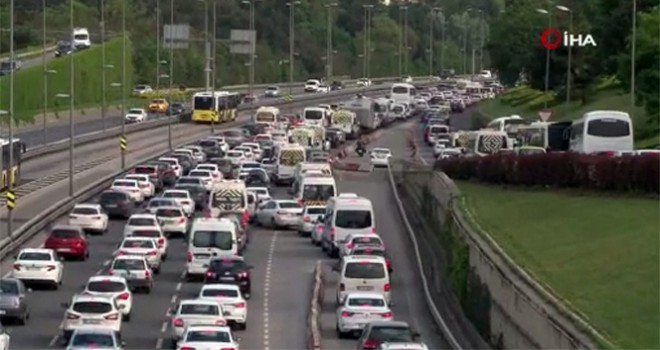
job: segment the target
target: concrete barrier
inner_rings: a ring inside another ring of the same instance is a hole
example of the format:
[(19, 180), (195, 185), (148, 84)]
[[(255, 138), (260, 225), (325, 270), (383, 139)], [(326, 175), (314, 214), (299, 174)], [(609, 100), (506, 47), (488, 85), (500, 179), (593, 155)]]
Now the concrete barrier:
[(312, 294), (309, 310), (307, 329), (307, 338), (306, 342), (308, 350), (319, 350), (322, 348), (321, 339), (321, 326), (320, 322), (321, 312), (321, 308), (324, 298), (324, 278), (322, 261), (318, 260), (313, 273)]

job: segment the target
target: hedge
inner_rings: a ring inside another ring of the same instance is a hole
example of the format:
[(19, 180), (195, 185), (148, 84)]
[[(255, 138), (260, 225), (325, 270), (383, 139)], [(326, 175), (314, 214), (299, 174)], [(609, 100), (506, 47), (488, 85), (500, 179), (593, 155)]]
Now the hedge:
[(591, 190), (660, 194), (660, 157), (656, 154), (636, 156), (613, 157), (594, 155), (587, 155), (572, 153), (549, 153), (530, 155), (498, 154), (482, 157), (466, 157), (438, 160), (435, 164), (435, 168), (444, 172), (452, 178), (462, 180), (475, 180), (481, 182), (504, 185), (537, 186), (560, 188), (575, 188)]
[[(74, 104), (77, 110), (94, 105), (100, 105), (102, 100), (102, 45), (96, 45), (74, 54)], [(33, 66), (16, 71), (14, 77), (14, 115), (18, 122), (29, 122), (33, 120), (34, 116), (42, 113), (44, 99), (43, 82), (44, 76), (41, 63)], [(69, 69), (69, 56), (54, 58), (47, 62), (47, 70), (53, 70), (57, 72), (48, 76), (48, 103), (49, 111), (61, 109), (68, 105), (68, 100), (59, 99), (55, 97), (58, 93), (68, 94), (70, 86)], [(106, 51), (106, 64), (115, 68), (106, 68), (106, 98), (108, 102), (120, 100), (121, 87), (111, 87), (111, 83), (120, 83), (122, 79), (122, 38), (118, 37), (104, 43)], [(126, 74), (127, 82), (125, 87), (127, 94), (133, 89), (133, 69), (131, 55), (131, 42), (127, 40), (126, 62), (127, 66)], [(9, 76), (3, 76), (0, 80), (0, 109), (9, 109)]]

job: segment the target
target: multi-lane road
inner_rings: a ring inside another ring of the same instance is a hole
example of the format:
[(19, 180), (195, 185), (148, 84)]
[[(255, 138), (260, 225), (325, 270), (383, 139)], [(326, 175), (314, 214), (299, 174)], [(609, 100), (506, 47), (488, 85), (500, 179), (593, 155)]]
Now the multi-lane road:
[[(255, 268), (252, 272), (252, 297), (248, 303), (248, 329), (238, 333), (242, 349), (301, 349), (305, 347), (305, 331), (308, 303), (311, 291), (311, 275), (317, 260), (323, 260), (326, 267), (334, 263), (307, 239), (301, 238), (293, 231), (275, 231), (252, 227), (250, 242), (245, 257)], [(357, 193), (372, 200), (376, 214), (376, 225), (392, 256), (395, 271), (392, 279), (394, 318), (407, 321), (422, 334), (424, 341), (433, 349), (446, 348), (447, 344), (434, 325), (424, 301), (412, 255), (409, 250), (405, 230), (398, 216), (384, 169), (372, 173), (338, 173), (336, 177), (339, 191)], [(124, 221), (113, 221), (106, 235), (90, 237), (91, 258), (85, 262), (66, 262), (63, 286), (57, 291), (33, 291), (29, 297), (32, 315), (26, 326), (12, 327), (12, 347), (23, 349), (41, 349), (60, 346), (59, 327), (64, 311), (59, 303), (68, 302), (73, 294), (79, 291), (89, 277), (104, 271), (122, 237)], [(132, 321), (123, 325), (123, 334), (129, 349), (169, 348), (169, 326), (167, 312), (178, 300), (194, 297), (202, 284), (186, 282), (183, 278), (186, 248), (181, 240), (173, 240), (170, 245), (168, 259), (163, 265), (161, 274), (157, 276), (154, 291), (149, 295), (135, 295)], [(326, 299), (323, 306), (323, 349), (347, 349), (355, 346), (355, 340), (339, 340), (334, 331), (336, 321), (334, 299), (337, 277), (327, 268)], [(396, 125), (381, 133), (381, 138), (369, 147), (378, 146), (389, 147), (396, 157), (406, 156), (407, 151), (402, 129), (417, 126), (416, 122)], [(39, 246), (45, 236), (45, 232), (29, 242), (29, 246)], [(287, 197), (285, 189), (278, 188), (272, 191), (275, 197)], [(10, 261), (4, 261), (3, 272), (10, 268)]]

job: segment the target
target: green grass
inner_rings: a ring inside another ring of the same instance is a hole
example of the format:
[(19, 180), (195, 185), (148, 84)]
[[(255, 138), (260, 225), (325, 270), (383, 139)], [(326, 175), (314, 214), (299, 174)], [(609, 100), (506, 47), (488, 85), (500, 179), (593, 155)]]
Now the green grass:
[[(15, 50), (15, 55), (18, 55), (23, 54), (29, 52), (42, 52), (43, 48), (43, 45), (37, 45), (33, 46), (29, 46), (25, 48), (19, 50)], [(0, 58), (9, 58), (9, 52), (5, 52), (0, 54)], [(54, 43), (56, 42), (52, 42), (46, 45), (47, 47), (51, 47), (56, 44)]]
[(487, 232), (517, 263), (561, 298), (570, 308), (579, 312), (617, 347), (628, 349), (660, 349), (660, 214), (658, 200), (622, 197), (580, 196), (564, 192), (514, 190), (465, 182), (457, 182), (464, 196), (466, 208), (483, 231)]
[[(92, 105), (100, 105), (102, 98), (102, 86), (101, 45), (97, 45), (74, 55), (74, 101), (76, 109), (88, 107)], [(38, 65), (16, 71), (14, 78), (14, 114), (17, 122), (28, 122), (33, 119), (34, 115), (42, 112), (44, 100), (44, 93), (43, 89), (44, 75), (42, 71), (42, 67)], [(69, 71), (69, 59), (67, 57), (51, 60), (48, 64), (47, 70), (56, 70), (55, 74), (48, 74), (48, 107), (54, 109), (61, 109), (68, 104), (68, 99), (59, 99), (55, 96), (60, 93), (68, 94), (70, 86)], [(108, 101), (115, 101), (120, 99), (122, 88), (109, 86), (112, 82), (122, 82), (122, 42), (121, 38), (115, 38), (104, 44), (106, 48), (106, 64), (116, 67), (112, 69), (106, 69), (106, 97)], [(9, 77), (0, 77), (0, 109), (9, 109)], [(133, 74), (130, 46), (129, 42), (126, 58), (127, 70), (127, 83), (124, 87), (129, 94), (132, 88)]]
[[(623, 93), (616, 87), (616, 83), (608, 79), (597, 88), (589, 103), (583, 105), (580, 101), (574, 101), (569, 104), (563, 103), (550, 108), (553, 112), (551, 120), (556, 121), (561, 121), (577, 119), (587, 112), (594, 110), (618, 110), (627, 112), (633, 116), (633, 124), (635, 128), (636, 140), (636, 147), (642, 148), (654, 146), (660, 144), (660, 135), (650, 133), (646, 113), (643, 107), (639, 106), (632, 108), (630, 94)], [(531, 101), (513, 106), (516, 101), (525, 100), (525, 94), (530, 95), (535, 91), (527, 88), (515, 88), (510, 92), (510, 96), (522, 96), (507, 104), (507, 95), (479, 104), (478, 113), (490, 120), (498, 117), (516, 114), (530, 120), (539, 120), (538, 111), (542, 105), (536, 105)]]

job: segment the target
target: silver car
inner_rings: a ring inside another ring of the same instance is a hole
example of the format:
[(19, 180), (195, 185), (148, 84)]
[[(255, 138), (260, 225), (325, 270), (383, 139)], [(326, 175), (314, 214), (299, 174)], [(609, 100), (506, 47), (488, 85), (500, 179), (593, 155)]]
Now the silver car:
[(87, 328), (82, 328), (74, 331), (72, 335), (66, 350), (87, 350), (93, 348), (108, 350), (121, 350), (125, 349), (126, 344), (122, 341), (119, 333), (109, 329)]
[(303, 209), (297, 201), (291, 200), (271, 200), (259, 206), (256, 215), (256, 220), (257, 224), (275, 228), (282, 227), (292, 227), (297, 226), (299, 222), (299, 218), (302, 214)]
[(0, 281), (0, 318), (14, 320), (20, 325), (24, 325), (30, 314), (27, 299), (27, 295), (31, 290), (24, 285), (22, 281), (12, 278), (2, 278)]
[(166, 198), (158, 197), (150, 200), (146, 208), (148, 212), (155, 215), (158, 208), (167, 207), (177, 207), (180, 205), (179, 204), (175, 199), (171, 198)]

